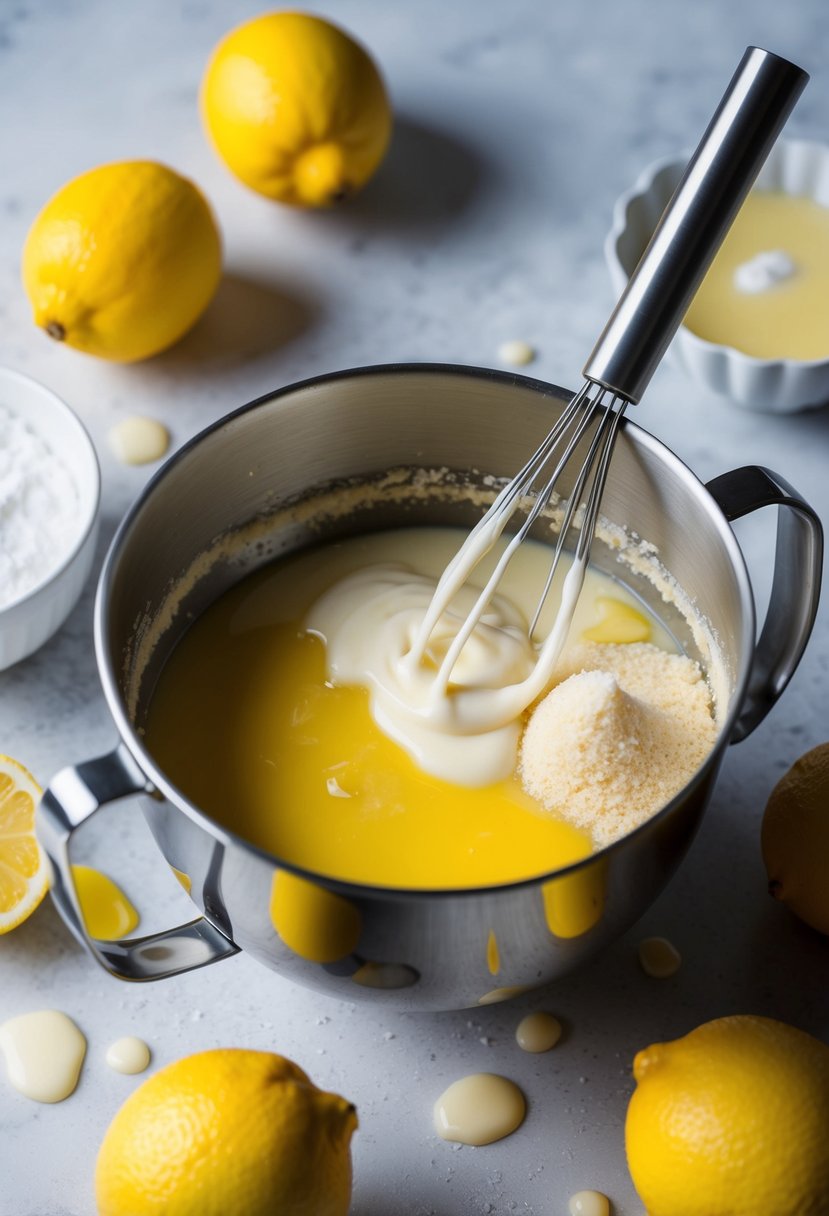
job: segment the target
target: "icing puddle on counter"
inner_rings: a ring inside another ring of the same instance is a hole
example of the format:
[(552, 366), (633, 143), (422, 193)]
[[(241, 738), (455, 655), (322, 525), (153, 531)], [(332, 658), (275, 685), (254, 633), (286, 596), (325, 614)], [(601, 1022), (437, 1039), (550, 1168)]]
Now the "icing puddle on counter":
[[(377, 564), (403, 566), (435, 581), (466, 534), (452, 528), (412, 528), (362, 536), (304, 551), (251, 574), (210, 606), (188, 629), (166, 663), (150, 701), (145, 730), (146, 746), (176, 787), (212, 818), (271, 854), (318, 873), (360, 883), (402, 887), (455, 888), (504, 883), (550, 871), (591, 855), (596, 843), (589, 831), (544, 808), (524, 790), (516, 770), (480, 784), (474, 750), (452, 758), (454, 781), (425, 768), (446, 769), (444, 764), (416, 763), (417, 744), (395, 742), (373, 719), (367, 688), (332, 680), (323, 639), (309, 628), (320, 600), (344, 577)], [(670, 635), (621, 584), (591, 568), (569, 637), (599, 643), (648, 643), (670, 653), (677, 649)], [(512, 562), (499, 591), (529, 620), (549, 569), (550, 547), (529, 541)], [(349, 628), (367, 635), (381, 627), (359, 600), (343, 616)], [(555, 616), (556, 605), (550, 596), (536, 634), (542, 639)], [(512, 746), (515, 757), (522, 723), (517, 723)]]

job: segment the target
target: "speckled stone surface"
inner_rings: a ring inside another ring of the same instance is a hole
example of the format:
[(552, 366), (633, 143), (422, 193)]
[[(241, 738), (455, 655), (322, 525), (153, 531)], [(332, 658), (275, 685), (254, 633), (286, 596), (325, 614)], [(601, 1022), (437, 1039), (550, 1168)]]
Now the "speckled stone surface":
[[(816, 51), (829, 40), (829, 11), (821, 0), (744, 4), (594, 0), (547, 5), (531, 0), (398, 3), (352, 0), (315, 5), (369, 43), (385, 69), (399, 120), (390, 157), (366, 194), (334, 214), (311, 215), (284, 210), (243, 190), (214, 159), (199, 128), (196, 87), (210, 48), (230, 25), (261, 10), (260, 0), (154, 0), (130, 7), (101, 0), (4, 0), (0, 7), (0, 165), (0, 361), (42, 380), (78, 410), (98, 446), (104, 479), (101, 558), (118, 520), (153, 470), (119, 467), (106, 445), (108, 428), (132, 412), (162, 418), (179, 444), (229, 409), (280, 385), (327, 370), (409, 358), (493, 365), (500, 343), (520, 337), (539, 350), (531, 374), (572, 385), (613, 301), (601, 250), (614, 199), (651, 159), (693, 145), (746, 44), (759, 43), (799, 61), (814, 74), (788, 131), (818, 140), (826, 134), (829, 70)], [(141, 1081), (111, 1072), (104, 1056), (114, 1038), (135, 1033), (152, 1044), (153, 1068), (197, 1049), (223, 1044), (277, 1049), (293, 1057), (322, 1085), (346, 1093), (359, 1107), (353, 1216), (466, 1216), (479, 1213), (564, 1213), (571, 1193), (593, 1187), (610, 1195), (616, 1216), (641, 1216), (624, 1162), (623, 1125), (635, 1050), (715, 1016), (739, 1011), (772, 1014), (826, 1037), (826, 945), (767, 899), (757, 836), (769, 788), (796, 756), (828, 735), (829, 630), (823, 609), (808, 653), (779, 706), (750, 739), (730, 749), (703, 829), (673, 883), (640, 923), (591, 966), (545, 994), (469, 1013), (407, 1017), (329, 1000), (293, 987), (244, 957), (153, 986), (129, 987), (110, 979), (76, 946), (49, 904), (0, 943), (0, 1019), (38, 1008), (64, 1009), (88, 1035), (89, 1051), (79, 1088), (68, 1102), (50, 1107), (29, 1103), (0, 1079), (0, 1216), (91, 1216), (93, 1158), (118, 1103)], [(19, 283), (19, 255), (26, 229), (41, 205), (66, 179), (103, 161), (135, 157), (159, 157), (191, 176), (209, 193), (225, 233), (226, 275), (215, 302), (197, 328), (174, 350), (141, 366), (108, 366), (52, 344), (33, 327)], [(825, 517), (829, 512), (829, 412), (777, 419), (738, 411), (664, 366), (635, 415), (705, 479), (742, 463), (768, 464), (782, 472)], [(107, 751), (115, 739), (93, 663), (91, 585), (67, 624), (35, 657), (0, 675), (0, 751), (18, 757), (45, 782), (58, 767)], [(431, 1126), (432, 1103), (449, 1082), (473, 1069), (500, 1072), (518, 1081), (530, 1100), (527, 1120), (516, 1136), (482, 1150), (440, 1142)], [(136, 895), (148, 928), (181, 912), (169, 875), (128, 807), (109, 812), (89, 827), (112, 872)], [(518, 1019), (531, 1008), (549, 1008), (567, 1028), (554, 1052), (530, 1057), (513, 1042)], [(775, 518), (766, 511), (739, 529), (762, 601), (769, 579)], [(662, 982), (647, 978), (637, 963), (637, 941), (652, 934), (671, 938), (685, 960), (677, 976)]]

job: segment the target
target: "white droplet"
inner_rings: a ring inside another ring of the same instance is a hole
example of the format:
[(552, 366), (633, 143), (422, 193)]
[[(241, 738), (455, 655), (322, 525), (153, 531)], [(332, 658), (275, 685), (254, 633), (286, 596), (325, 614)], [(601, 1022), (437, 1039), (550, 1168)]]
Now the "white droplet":
[(608, 1198), (602, 1193), (591, 1190), (584, 1190), (573, 1195), (569, 1201), (569, 1208), (570, 1216), (609, 1216), (610, 1206)]
[(560, 1022), (551, 1014), (541, 1011), (527, 1014), (520, 1022), (516, 1030), (516, 1039), (519, 1046), (525, 1051), (533, 1053), (539, 1053), (548, 1051), (556, 1045), (561, 1037), (562, 1029)]
[(20, 1015), (0, 1024), (0, 1050), (5, 1057), (9, 1080), (12, 1086), (25, 1096), (42, 1103), (57, 1103), (68, 1097), (76, 1087), (86, 1050), (86, 1039), (72, 1020), (60, 1011), (49, 1010)]
[(462, 1078), (450, 1085), (437, 1101), (434, 1108), (434, 1121), (437, 1132), (443, 1139), (478, 1146), (489, 1144), (510, 1134), (518, 1128), (523, 1121), (526, 1111), (524, 1095), (514, 1082), (495, 1074), (481, 1073)]
[(530, 344), (522, 340), (512, 340), (502, 343), (498, 348), (498, 357), (500, 361), (518, 366), (523, 366), (532, 362), (536, 356), (536, 351)]
[(161, 458), (169, 448), (170, 434), (166, 427), (155, 419), (139, 416), (131, 416), (114, 425), (109, 432), (109, 442), (117, 458), (123, 463), (130, 465), (138, 465), (153, 462)]
[(125, 1036), (112, 1043), (106, 1052), (106, 1062), (113, 1070), (126, 1075), (134, 1075), (144, 1071), (150, 1063), (150, 1049), (144, 1041), (134, 1036)]

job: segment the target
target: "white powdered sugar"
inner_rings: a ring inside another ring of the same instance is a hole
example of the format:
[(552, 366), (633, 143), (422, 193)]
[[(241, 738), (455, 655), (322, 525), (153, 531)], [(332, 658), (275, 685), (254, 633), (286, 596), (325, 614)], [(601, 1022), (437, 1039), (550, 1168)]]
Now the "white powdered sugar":
[(80, 500), (78, 488), (67, 466), (39, 433), (17, 413), (0, 403), (0, 608), (10, 604), (36, 587), (54, 572), (69, 552), (78, 534), (80, 519)]

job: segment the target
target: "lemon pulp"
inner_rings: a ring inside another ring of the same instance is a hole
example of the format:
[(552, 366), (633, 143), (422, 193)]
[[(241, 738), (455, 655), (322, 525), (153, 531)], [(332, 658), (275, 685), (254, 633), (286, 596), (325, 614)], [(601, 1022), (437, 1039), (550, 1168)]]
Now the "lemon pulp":
[(49, 885), (49, 867), (34, 832), (35, 810), (42, 790), (30, 773), (14, 759), (0, 755), (0, 935), (27, 919), (44, 897)]

